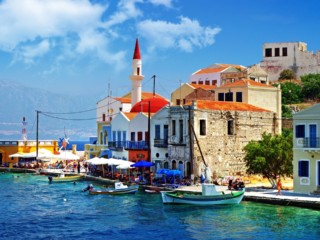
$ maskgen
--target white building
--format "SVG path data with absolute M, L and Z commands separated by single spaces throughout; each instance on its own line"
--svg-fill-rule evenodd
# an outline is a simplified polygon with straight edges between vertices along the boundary
M 296 78 L 300 80 L 300 76 L 311 73 L 320 73 L 320 52 L 318 51 L 315 53 L 307 51 L 307 44 L 303 42 L 279 42 L 277 43 L 265 43 L 263 46 L 263 59 L 260 64 L 261 68 L 262 68 L 268 73 L 269 81 L 278 81 L 280 74 L 283 70 L 290 69 L 296 74 Z

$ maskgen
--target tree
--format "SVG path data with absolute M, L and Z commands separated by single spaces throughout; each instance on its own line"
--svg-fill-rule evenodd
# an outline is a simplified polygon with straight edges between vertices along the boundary
M 290 69 L 286 69 L 284 70 L 280 73 L 279 80 L 286 80 L 295 79 L 295 72 L 294 74 L 293 70 Z
M 262 140 L 258 141 L 251 141 L 243 148 L 246 153 L 244 160 L 246 164 L 248 174 L 261 174 L 268 179 L 274 189 L 276 186 L 276 180 L 278 176 L 288 176 L 292 175 L 293 171 L 293 166 L 292 161 L 293 157 L 292 144 L 292 134 L 290 133 L 283 135 L 277 135 L 273 136 L 269 134 L 264 133 L 262 136 Z
M 281 88 L 282 92 L 282 104 L 290 104 L 299 103 L 303 101 L 303 98 L 301 93 L 302 89 L 303 88 L 299 85 L 295 83 L 287 82 L 283 82 L 285 83 L 280 83 Z
M 302 95 L 304 98 L 305 99 L 315 100 L 320 98 L 320 74 L 309 74 L 301 76 L 301 80 L 303 84 L 302 89 Z

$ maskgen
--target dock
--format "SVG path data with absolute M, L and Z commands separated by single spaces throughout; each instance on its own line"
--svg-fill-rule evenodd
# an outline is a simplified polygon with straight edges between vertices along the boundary
M 249 201 L 268 204 L 287 206 L 293 206 L 307 208 L 311 209 L 320 210 L 320 195 L 306 194 L 300 193 L 296 193 L 291 190 L 282 190 L 280 195 L 276 195 L 278 190 L 274 189 L 254 187 L 247 187 L 244 196 L 243 201 Z M 192 186 L 184 186 L 180 190 L 201 192 L 202 190 L 201 185 L 194 185 Z M 226 192 L 231 191 L 225 186 L 216 186 L 217 191 L 222 191 Z

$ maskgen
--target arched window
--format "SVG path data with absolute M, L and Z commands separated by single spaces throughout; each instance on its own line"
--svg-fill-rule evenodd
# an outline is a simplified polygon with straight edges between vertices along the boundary
M 169 163 L 167 162 L 164 163 L 164 168 L 167 169 L 169 169 Z
M 177 165 L 176 167 L 177 164 L 175 160 L 173 160 L 172 163 L 172 169 L 177 169 Z

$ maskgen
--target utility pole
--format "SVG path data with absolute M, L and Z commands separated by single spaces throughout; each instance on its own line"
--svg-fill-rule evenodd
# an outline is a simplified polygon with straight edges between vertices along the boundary
M 148 143 L 149 141 L 148 146 L 148 159 L 151 163 L 151 141 L 150 126 L 150 100 L 148 103 Z
M 39 145 L 38 147 L 39 141 L 39 133 L 38 135 L 39 129 L 39 113 L 41 113 L 41 111 L 36 110 L 37 115 L 36 122 L 36 160 L 38 157 L 38 151 Z

